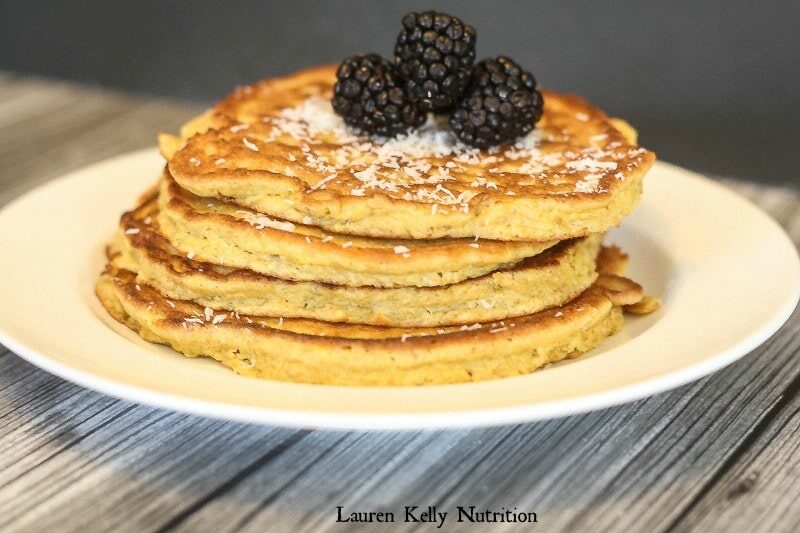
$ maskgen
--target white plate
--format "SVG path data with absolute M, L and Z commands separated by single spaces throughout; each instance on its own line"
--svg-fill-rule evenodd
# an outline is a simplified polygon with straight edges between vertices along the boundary
M 471 384 L 401 388 L 353 388 L 283 383 L 240 377 L 212 360 L 188 359 L 167 348 L 146 343 L 111 319 L 93 296 L 93 284 L 104 263 L 103 248 L 112 235 L 119 216 L 157 176 L 164 162 L 155 150 L 144 150 L 97 164 L 50 183 L 22 197 L 0 212 L 0 341 L 33 364 L 80 385 L 132 401 L 214 417 L 285 426 L 341 428 L 415 428 L 494 425 L 556 417 L 627 402 L 689 382 L 729 364 L 761 344 L 789 317 L 800 295 L 800 264 L 795 248 L 779 226 L 750 203 L 726 189 L 696 174 L 659 162 L 646 178 L 646 193 L 640 206 L 611 237 L 631 254 L 631 277 L 665 300 L 663 308 L 652 316 L 628 318 L 625 329 L 585 357 L 524 376 Z

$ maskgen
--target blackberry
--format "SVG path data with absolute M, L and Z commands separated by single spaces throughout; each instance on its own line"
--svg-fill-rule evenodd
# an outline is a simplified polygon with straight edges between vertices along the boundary
M 334 111 L 343 118 L 346 123 L 367 133 L 390 136 L 405 132 L 412 127 L 420 127 L 427 117 L 419 102 L 408 97 L 391 63 L 376 54 L 350 56 L 339 65 L 332 103 Z
M 530 132 L 541 117 L 543 109 L 543 99 L 541 94 L 536 88 L 536 81 L 532 74 L 525 71 L 511 59 L 502 56 L 495 59 L 484 59 L 475 66 L 472 83 L 450 117 L 449 124 L 455 135 L 465 143 L 482 148 L 507 142 Z
M 473 27 L 465 24 L 457 18 L 446 14 L 432 11 L 427 11 L 422 13 L 410 12 L 402 20 L 403 28 L 397 39 L 394 52 L 394 61 L 405 81 L 405 86 L 409 95 L 422 101 L 427 110 L 440 111 L 453 106 L 468 85 L 475 56 L 476 33 Z

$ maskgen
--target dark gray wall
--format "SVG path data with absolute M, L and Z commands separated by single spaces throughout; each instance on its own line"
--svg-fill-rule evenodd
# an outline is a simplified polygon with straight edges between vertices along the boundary
M 323 1 L 289 2 L 33 2 L 0 0 L 0 68 L 71 78 L 145 92 L 213 101 L 237 84 L 323 62 L 334 62 L 358 50 L 390 54 L 401 16 L 410 9 L 438 8 L 455 14 L 478 29 L 478 57 L 506 53 L 528 67 L 546 87 L 582 94 L 613 113 L 630 119 L 640 130 L 642 143 L 657 151 L 661 158 L 704 171 L 800 184 L 797 173 L 800 108 L 800 1 L 772 2 L 735 0 L 695 2 L 582 1 L 564 2 Z

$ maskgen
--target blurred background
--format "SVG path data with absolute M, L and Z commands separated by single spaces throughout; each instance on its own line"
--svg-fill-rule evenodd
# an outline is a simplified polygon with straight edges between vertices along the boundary
M 616 115 L 625 117 L 639 129 L 641 143 L 657 152 L 659 158 L 707 173 L 799 185 L 797 172 L 800 109 L 800 1 L 712 0 L 698 1 L 494 1 L 490 2 L 400 1 L 160 1 L 117 2 L 106 1 L 45 2 L 0 0 L 0 71 L 32 74 L 112 87 L 145 95 L 176 97 L 207 104 L 225 95 L 233 86 L 320 63 L 337 62 L 350 53 L 369 51 L 390 55 L 403 13 L 412 10 L 438 9 L 455 15 L 478 29 L 478 57 L 507 54 L 532 71 L 544 87 L 578 93 Z

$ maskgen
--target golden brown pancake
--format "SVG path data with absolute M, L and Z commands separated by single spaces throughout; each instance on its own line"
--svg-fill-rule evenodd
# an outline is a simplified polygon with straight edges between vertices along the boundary
M 596 279 L 595 263 L 600 244 L 600 235 L 563 241 L 540 254 L 522 261 L 511 267 L 446 286 L 386 288 L 344 286 L 318 282 L 291 281 L 240 268 L 227 267 L 188 257 L 175 249 L 161 231 L 158 216 L 159 206 L 155 197 L 150 197 L 136 209 L 123 215 L 113 250 L 121 253 L 120 266 L 138 273 L 138 281 L 151 285 L 169 298 L 193 301 L 203 306 L 246 314 L 320 319 L 326 321 L 416 327 L 479 322 L 529 314 L 564 303 L 588 288 Z
M 601 232 L 616 224 L 638 204 L 644 175 L 655 160 L 652 153 L 633 144 L 602 111 L 574 96 L 544 91 L 544 114 L 533 133 L 508 145 L 483 151 L 460 144 L 442 123 L 432 118 L 426 126 L 395 139 L 366 138 L 346 127 L 330 107 L 330 94 L 335 79 L 333 66 L 311 69 L 281 79 L 267 80 L 238 90 L 185 129 L 185 135 L 201 131 L 184 140 L 162 138 L 162 149 L 169 159 L 169 170 L 179 185 L 200 196 L 222 198 L 295 223 L 304 222 L 339 233 L 388 238 L 478 237 L 487 239 L 540 241 L 557 240 Z
M 496 322 L 434 328 L 398 328 L 345 324 L 303 319 L 248 316 L 233 312 L 215 311 L 192 302 L 170 300 L 148 285 L 137 282 L 135 273 L 118 267 L 116 257 L 112 257 L 97 285 L 97 296 L 112 316 L 149 341 L 165 344 L 190 357 L 209 356 L 241 374 L 262 378 L 307 383 L 343 385 L 412 385 L 452 383 L 500 378 L 527 373 L 550 363 L 578 356 L 593 348 L 624 325 L 620 306 L 634 304 L 642 298 L 641 287 L 629 280 L 606 274 L 601 275 L 612 289 L 597 283 L 567 304 L 531 315 Z

